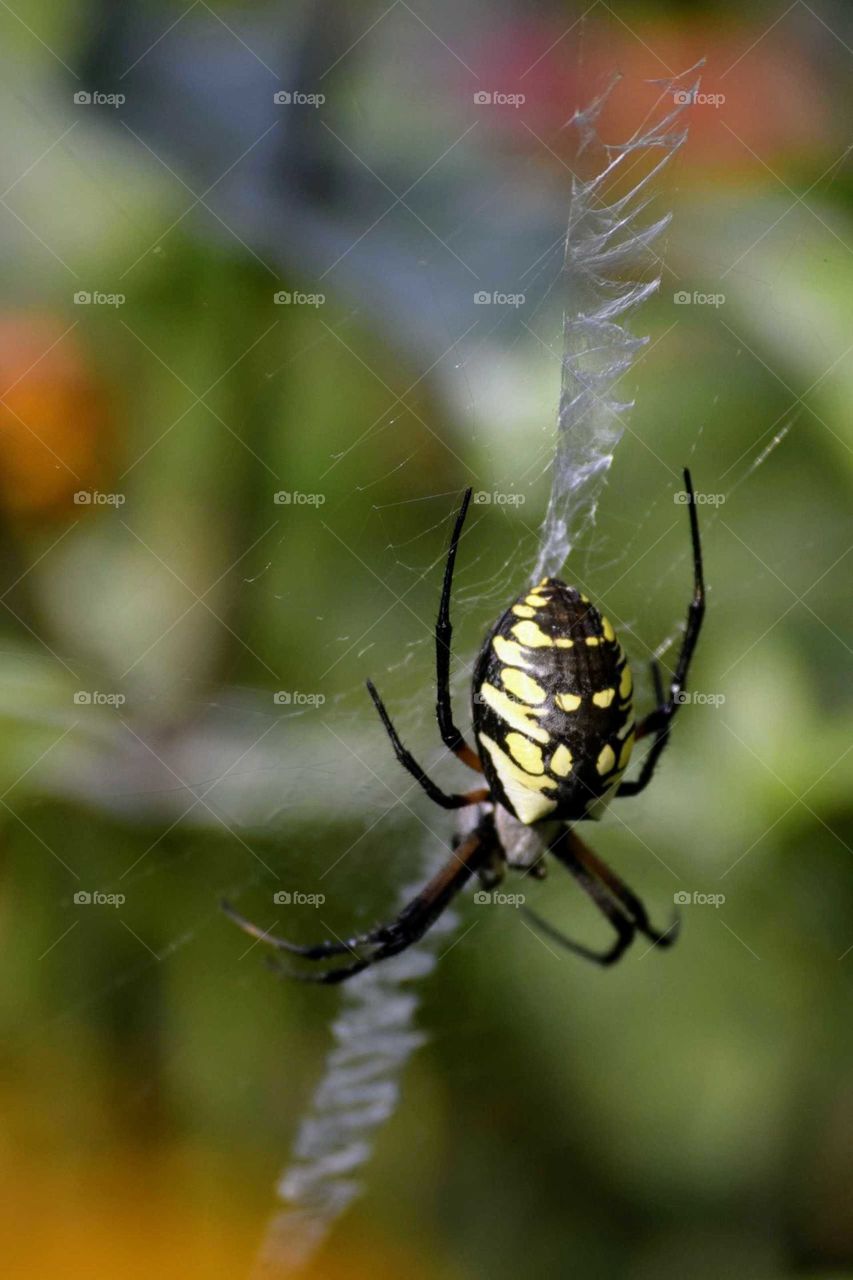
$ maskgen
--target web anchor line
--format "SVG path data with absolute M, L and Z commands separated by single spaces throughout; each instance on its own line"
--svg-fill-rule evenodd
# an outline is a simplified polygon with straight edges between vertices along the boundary
M 540 536 L 540 548 L 531 582 L 559 574 L 576 540 L 593 525 L 600 493 L 634 401 L 619 400 L 615 388 L 649 338 L 634 336 L 623 321 L 661 287 L 661 262 L 653 246 L 671 222 L 671 212 L 650 218 L 660 176 L 687 140 L 686 112 L 698 92 L 702 61 L 675 78 L 652 81 L 661 91 L 650 121 L 641 125 L 627 141 L 614 145 L 603 145 L 597 131 L 599 116 L 620 78 L 615 76 L 602 94 L 570 121 L 580 133 L 580 156 L 593 149 L 602 156 L 600 169 L 588 181 L 573 176 L 560 286 L 564 297 L 562 374 L 551 492 Z M 652 158 L 628 193 L 608 200 L 610 186 L 638 155 Z

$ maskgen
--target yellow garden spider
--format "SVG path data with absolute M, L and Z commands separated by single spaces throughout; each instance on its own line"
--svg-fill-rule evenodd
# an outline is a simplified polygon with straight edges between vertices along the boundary
M 691 475 L 683 471 L 691 531 L 694 585 L 682 645 L 666 696 L 657 662 L 651 663 L 657 706 L 636 725 L 632 714 L 633 675 L 610 622 L 579 592 L 556 578 L 546 578 L 512 603 L 487 634 L 476 662 L 472 685 L 473 728 L 478 751 L 469 746 L 453 719 L 449 683 L 451 640 L 450 601 L 455 558 L 472 490 L 464 495 L 451 536 L 436 627 L 437 718 L 442 741 L 463 763 L 484 775 L 487 786 L 464 793 L 446 794 L 431 780 L 402 743 L 374 684 L 366 685 L 399 761 L 437 805 L 463 811 L 451 858 L 392 922 L 343 942 L 327 941 L 305 947 L 267 934 L 223 903 L 226 912 L 249 934 L 282 951 L 316 962 L 348 955 L 348 963 L 311 972 L 283 971 L 307 981 L 336 984 L 403 950 L 420 938 L 474 873 L 487 888 L 501 881 L 506 865 L 542 878 L 548 852 L 570 872 L 613 926 L 617 937 L 608 950 L 598 952 L 569 940 L 528 909 L 522 908 L 539 929 L 572 952 L 605 966 L 616 962 L 639 931 L 656 946 L 669 946 L 677 935 L 678 919 L 663 933 L 653 929 L 640 899 L 576 836 L 574 823 L 598 817 L 611 798 L 638 795 L 651 780 L 682 697 L 705 610 L 701 544 Z M 621 782 L 636 739 L 654 738 L 636 781 Z

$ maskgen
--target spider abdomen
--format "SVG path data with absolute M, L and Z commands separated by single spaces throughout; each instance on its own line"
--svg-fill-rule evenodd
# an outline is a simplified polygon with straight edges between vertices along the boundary
M 485 639 L 475 667 L 473 686 L 473 721 L 484 772 L 494 798 L 522 822 L 529 825 L 545 819 L 571 821 L 597 816 L 628 764 L 634 740 L 631 670 L 610 622 L 580 593 L 556 578 L 547 578 L 513 602 Z

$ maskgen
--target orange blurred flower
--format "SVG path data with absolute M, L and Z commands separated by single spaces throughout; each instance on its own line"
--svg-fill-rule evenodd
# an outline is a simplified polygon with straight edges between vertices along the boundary
M 62 318 L 51 314 L 15 313 L 0 314 L 0 507 L 12 520 L 37 521 L 64 518 L 79 509 L 72 504 L 76 491 L 100 489 L 111 469 L 113 432 L 106 388 L 99 379 L 81 342 Z

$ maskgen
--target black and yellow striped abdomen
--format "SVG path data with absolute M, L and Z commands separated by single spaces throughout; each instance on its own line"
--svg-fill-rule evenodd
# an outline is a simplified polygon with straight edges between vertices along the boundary
M 511 605 L 487 637 L 477 661 L 473 683 L 473 721 L 484 772 L 494 798 L 525 824 L 546 820 L 572 821 L 595 816 L 628 765 L 634 740 L 631 671 L 611 625 L 585 597 L 556 578 L 546 578 Z

